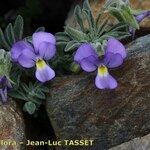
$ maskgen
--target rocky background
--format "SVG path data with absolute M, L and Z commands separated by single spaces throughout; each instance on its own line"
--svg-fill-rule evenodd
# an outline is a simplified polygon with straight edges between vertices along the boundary
M 22 106 L 20 101 L 11 100 L 7 105 L 0 105 L 0 139 L 8 139 L 19 141 L 26 141 L 26 139 L 35 140 L 59 139 L 62 140 L 67 138 L 76 139 L 95 139 L 95 143 L 93 147 L 85 148 L 77 148 L 81 150 L 87 149 L 92 150 L 105 150 L 109 149 L 114 150 L 146 150 L 150 149 L 149 140 L 150 142 L 150 100 L 150 82 L 149 78 L 150 74 L 150 20 L 146 19 L 141 25 L 142 29 L 137 34 L 139 38 L 131 43 L 126 45 L 129 56 L 123 65 L 115 71 L 111 69 L 111 73 L 118 79 L 119 86 L 116 90 L 110 91 L 101 91 L 96 89 L 93 81 L 95 77 L 95 74 L 88 75 L 84 73 L 79 75 L 60 77 L 58 77 L 53 81 L 50 94 L 48 95 L 46 107 L 41 107 L 41 112 L 38 118 L 34 117 L 22 112 Z M 26 12 L 25 10 L 29 10 L 24 3 L 21 3 L 21 11 L 26 19 L 26 25 L 32 27 L 26 29 L 26 33 L 30 33 L 32 31 L 38 26 L 47 26 L 47 31 L 58 32 L 63 30 L 64 22 L 68 12 L 68 19 L 67 18 L 66 23 L 77 27 L 72 16 L 72 8 L 69 13 L 69 7 L 75 2 L 70 0 L 66 1 L 57 0 L 48 1 L 38 1 L 41 3 L 41 7 L 46 8 L 44 12 L 46 11 L 45 16 L 39 21 L 40 16 L 35 13 L 32 16 L 28 21 L 28 19 L 31 14 Z M 2 1 L 0 12 L 1 16 L 0 21 L 1 25 L 5 27 L 4 21 L 9 22 L 13 20 L 19 10 L 20 12 L 20 1 L 13 2 L 13 4 L 9 1 Z M 29 147 L 27 148 L 22 145 L 18 145 L 16 146 L 0 146 L 0 150 L 48 150 L 48 149 L 52 150 L 56 148 L 40 147 Z M 135 8 L 149 9 L 149 0 L 131 0 L 132 4 Z M 92 8 L 95 13 L 103 3 L 103 0 L 91 1 Z M 59 148 L 62 150 L 67 150 L 72 148 Z M 51 5 L 53 11 L 48 11 Z M 9 6 L 7 11 L 3 8 Z M 76 1 L 75 3 L 80 3 L 83 1 Z M 56 20 L 57 17 L 62 18 Z
M 90 75 L 84 74 L 79 75 L 56 78 L 52 86 L 50 95 L 47 100 L 47 108 L 48 114 L 55 132 L 57 138 L 62 140 L 65 139 L 93 139 L 96 141 L 93 147 L 88 149 L 102 150 L 106 150 L 114 146 L 130 140 L 137 137 L 141 137 L 145 135 L 150 133 L 150 100 L 149 102 L 150 96 L 150 82 L 149 78 L 150 74 L 150 35 L 147 36 L 138 39 L 127 46 L 128 56 L 127 60 L 125 62 L 121 67 L 114 71 L 112 69 L 111 73 L 118 81 L 119 85 L 117 89 L 113 90 L 99 90 L 95 88 L 94 82 L 95 74 Z
M 24 142 L 26 140 L 25 133 L 25 124 L 23 114 L 17 103 L 11 99 L 9 103 L 6 105 L 0 105 L 0 138 L 1 142 L 0 143 L 0 149 L 3 150 L 25 150 L 25 147 L 21 144 L 18 142 Z M 17 141 L 17 145 L 15 144 L 14 146 L 10 145 L 10 146 L 6 144 L 7 145 L 3 144 L 3 141 L 9 141 L 14 143 L 14 141 Z
M 52 86 L 52 89 L 47 101 L 47 111 L 56 135 L 57 139 L 63 140 L 64 139 L 95 139 L 95 143 L 93 147 L 89 148 L 79 148 L 77 149 L 106 150 L 112 147 L 115 150 L 119 149 L 126 150 L 126 149 L 133 150 L 143 150 L 147 150 L 150 146 L 148 143 L 149 139 L 149 135 L 141 139 L 136 139 L 126 144 L 124 144 L 119 147 L 114 147 L 120 144 L 131 140 L 138 137 L 141 137 L 150 133 L 150 116 L 149 118 L 150 110 L 150 94 L 149 96 L 150 88 L 150 83 L 149 79 L 150 73 L 150 35 L 142 36 L 150 33 L 150 19 L 145 19 L 140 25 L 142 30 L 137 31 L 136 38 L 141 37 L 131 43 L 126 45 L 128 53 L 128 57 L 123 66 L 114 71 L 112 69 L 112 73 L 118 80 L 119 86 L 116 90 L 110 91 L 101 91 L 96 89 L 94 83 L 95 74 L 89 75 L 85 74 L 56 78 Z M 149 0 L 142 1 L 138 1 L 131 0 L 131 3 L 134 8 L 149 9 Z M 78 26 L 74 20 L 73 13 L 74 4 L 65 23 L 73 27 L 78 28 Z M 96 0 L 98 1 L 91 1 L 92 9 L 95 15 L 104 2 L 104 1 Z M 110 17 L 110 23 L 115 23 L 114 18 Z M 79 1 L 76 3 L 80 4 L 83 2 Z M 65 150 L 72 148 L 63 148 Z
M 110 149 L 111 150 L 149 150 L 150 148 L 150 141 L 149 143 L 150 139 L 150 134 L 141 138 L 136 138 L 128 142 L 124 143 L 120 145 Z

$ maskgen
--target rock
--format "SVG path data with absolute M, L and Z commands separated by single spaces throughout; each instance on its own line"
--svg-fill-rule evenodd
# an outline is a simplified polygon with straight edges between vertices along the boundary
M 9 104 L 1 105 L 0 106 L 0 149 L 3 150 L 24 150 L 24 147 L 18 142 L 24 142 L 25 138 L 25 129 L 23 115 L 16 102 L 12 100 L 11 100 L 7 103 Z M 4 146 L 3 142 L 12 142 L 11 145 L 8 145 Z M 17 142 L 17 145 L 13 145 L 16 144 Z
M 95 74 L 86 74 L 70 76 L 60 77 L 56 78 L 52 84 L 51 92 L 47 100 L 47 111 L 56 135 L 58 139 L 95 139 L 95 145 L 90 149 L 95 150 L 101 149 L 104 150 L 128 141 L 134 138 L 138 137 L 143 136 L 150 133 L 150 79 L 149 81 L 150 73 L 150 35 L 146 36 L 138 39 L 129 45 L 127 49 L 128 53 L 128 57 L 124 64 L 119 68 L 109 72 L 117 79 L 119 84 L 117 89 L 113 90 L 99 90 L 95 87 L 94 82 Z
M 131 6 L 136 9 L 147 10 L 149 10 L 150 9 L 149 6 L 149 0 L 135 0 L 137 1 L 133 0 L 130 0 Z M 105 1 L 106 0 L 94 0 L 96 1 L 90 0 L 90 2 L 94 16 L 96 16 L 97 13 L 103 5 Z M 73 4 L 73 6 L 69 13 L 68 18 L 66 21 L 66 24 L 74 27 L 78 28 L 78 26 L 74 19 L 73 15 L 74 9 L 75 4 L 74 6 Z M 150 19 L 148 18 L 147 18 L 143 20 L 140 24 L 141 27 L 150 28 Z M 116 22 L 117 21 L 113 18 L 115 17 L 110 16 L 109 19 L 111 24 Z M 78 3 L 81 5 L 82 5 L 80 0 L 79 2 L 78 2 L 77 2 L 74 4 Z
M 130 141 L 122 144 L 116 147 L 109 149 L 112 150 L 149 150 L 150 148 L 150 141 L 149 143 L 150 139 L 150 134 L 141 138 L 137 138 Z

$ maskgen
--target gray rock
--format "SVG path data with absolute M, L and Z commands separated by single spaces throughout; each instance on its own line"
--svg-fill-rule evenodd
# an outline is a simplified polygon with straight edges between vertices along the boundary
M 148 135 L 140 138 L 136 138 L 128 142 L 122 144 L 116 147 L 111 148 L 110 150 L 150 150 L 150 134 Z
M 123 65 L 119 68 L 110 71 L 111 74 L 117 79 L 119 84 L 117 89 L 113 90 L 99 90 L 95 87 L 94 83 L 94 79 L 96 74 L 83 74 L 74 76 L 60 77 L 56 78 L 52 84 L 51 92 L 47 100 L 47 111 L 58 139 L 95 139 L 95 145 L 90 149 L 95 150 L 104 150 L 128 141 L 134 138 L 146 135 L 146 134 L 150 133 L 150 81 L 150 35 L 146 36 L 138 39 L 134 42 L 129 45 L 127 49 L 128 53 L 128 57 Z
M 18 142 L 24 142 L 25 140 L 25 132 L 24 121 L 22 113 L 15 101 L 11 100 L 9 100 L 11 101 L 7 103 L 9 104 L 1 105 L 0 106 L 0 150 L 24 150 L 24 147 Z M 10 144 L 8 143 L 11 142 Z

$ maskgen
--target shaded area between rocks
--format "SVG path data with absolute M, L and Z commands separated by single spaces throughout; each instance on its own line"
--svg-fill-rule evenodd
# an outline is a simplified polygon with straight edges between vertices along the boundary
M 27 139 L 31 141 L 43 141 L 52 140 L 56 140 L 55 134 L 52 125 L 51 127 L 51 123 L 47 115 L 47 113 L 44 106 L 41 106 L 40 110 L 37 117 L 35 117 L 32 115 L 30 115 L 26 113 L 24 115 L 25 120 L 26 130 L 25 129 Z M 27 150 L 54 150 L 56 149 L 52 147 L 48 147 L 47 145 L 43 146 L 29 146 L 28 145 Z

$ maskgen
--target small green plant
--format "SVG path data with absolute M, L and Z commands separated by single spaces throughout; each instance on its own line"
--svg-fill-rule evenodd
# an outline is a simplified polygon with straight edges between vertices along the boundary
M 67 26 L 64 27 L 64 32 L 58 32 L 55 36 L 50 33 L 46 32 L 44 27 L 41 27 L 36 30 L 32 36 L 24 36 L 24 19 L 19 15 L 16 19 L 14 24 L 10 23 L 8 25 L 4 31 L 0 28 L 0 98 L 3 103 L 6 103 L 8 99 L 7 94 L 11 97 L 24 101 L 23 110 L 31 114 L 35 114 L 41 105 L 45 103 L 46 96 L 50 91 L 50 81 L 57 75 L 71 74 L 72 72 L 77 73 L 82 69 L 87 72 L 92 72 L 97 70 L 97 75 L 95 81 L 96 87 L 100 89 L 115 89 L 118 85 L 117 81 L 110 75 L 108 69 L 115 68 L 122 64 L 127 55 L 124 45 L 118 40 L 124 39 L 132 35 L 133 36 L 136 29 L 139 29 L 139 23 L 146 17 L 150 16 L 150 11 L 139 11 L 132 9 L 128 0 L 107 0 L 103 7 L 101 8 L 96 17 L 93 14 L 88 0 L 84 0 L 82 8 L 78 5 L 75 7 L 74 14 L 75 19 L 80 28 L 78 30 L 73 27 Z M 108 18 L 102 17 L 107 13 L 115 17 L 117 21 L 116 24 L 110 25 Z

